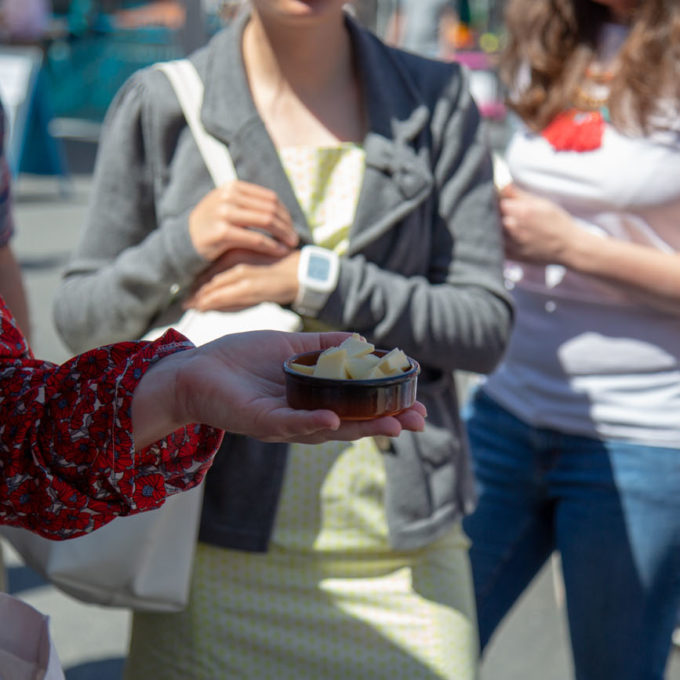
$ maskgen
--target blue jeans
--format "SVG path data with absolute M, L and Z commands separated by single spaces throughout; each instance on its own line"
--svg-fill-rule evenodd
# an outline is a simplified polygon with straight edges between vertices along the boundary
M 576 680 L 662 680 L 680 600 L 680 450 L 563 434 L 553 430 L 532 427 L 512 415 L 478 389 L 465 410 L 480 498 L 476 511 L 463 522 L 472 543 L 471 554 L 482 649 L 499 623 L 555 549 L 561 553 L 570 634 Z

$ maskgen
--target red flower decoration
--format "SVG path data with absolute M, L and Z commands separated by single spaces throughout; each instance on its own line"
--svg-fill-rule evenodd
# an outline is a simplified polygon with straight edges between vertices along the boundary
M 601 111 L 590 111 L 570 110 L 557 115 L 541 133 L 544 138 L 558 151 L 568 151 L 585 152 L 598 149 L 601 145 L 606 123 Z
M 50 411 L 50 416 L 55 422 L 70 421 L 79 411 L 75 407 L 79 400 L 80 396 L 76 390 L 54 392 L 49 405 Z
M 20 456 L 21 450 L 16 446 L 17 454 L 12 451 L 10 457 L 3 461 L 2 473 L 6 483 L 10 483 L 13 478 L 25 472 L 26 463 Z
M 50 495 L 54 503 L 57 503 L 71 510 L 80 510 L 86 507 L 88 503 L 88 496 L 79 489 L 57 477 L 54 477 L 51 482 Z
M 110 352 L 108 347 L 102 347 L 91 350 L 80 355 L 75 358 L 75 370 L 81 373 L 86 378 L 91 378 L 99 382 L 105 374 L 111 363 Z
M 81 534 L 87 531 L 92 522 L 92 515 L 71 509 L 65 509 L 60 513 L 56 525 L 63 527 L 63 535 L 67 536 L 75 534 Z
M 114 441 L 114 471 L 117 473 L 127 473 L 134 470 L 136 466 L 143 467 L 144 463 L 142 459 L 135 455 L 130 443 L 124 441 L 121 443 Z M 159 459 L 155 458 L 147 462 L 147 464 L 157 464 Z
M 166 497 L 165 478 L 159 474 L 149 474 L 137 478 L 134 499 L 139 509 L 147 509 L 154 508 L 160 505 Z
M 40 517 L 41 508 L 52 503 L 43 489 L 38 488 L 35 482 L 31 480 L 28 480 L 12 490 L 6 497 L 10 505 L 16 512 L 28 517 Z

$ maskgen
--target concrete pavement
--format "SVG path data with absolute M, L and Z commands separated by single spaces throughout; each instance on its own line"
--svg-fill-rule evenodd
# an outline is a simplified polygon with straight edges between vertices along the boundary
M 90 182 L 88 174 L 72 179 L 69 193 L 64 194 L 59 182 L 52 178 L 20 177 L 16 187 L 16 213 L 18 233 L 14 245 L 24 272 L 32 311 L 33 329 L 32 345 L 37 356 L 57 362 L 67 359 L 69 353 L 55 333 L 51 319 L 51 303 L 55 285 L 82 223 Z M 10 553 L 7 557 L 10 590 L 51 617 L 51 628 L 68 680 L 119 680 L 126 646 L 130 618 L 128 612 L 84 605 L 60 593 L 45 583 Z M 571 676 L 563 612 L 555 605 L 550 568 L 546 568 L 537 578 L 499 630 L 490 646 L 482 668 L 481 680 L 568 680 Z M 673 652 L 666 680 L 680 680 L 680 653 Z

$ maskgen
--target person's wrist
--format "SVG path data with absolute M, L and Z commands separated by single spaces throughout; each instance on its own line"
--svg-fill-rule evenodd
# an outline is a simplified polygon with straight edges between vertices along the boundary
M 592 231 L 587 224 L 566 214 L 566 222 L 562 233 L 565 234 L 565 241 L 559 256 L 559 264 L 576 271 L 584 271 L 592 260 L 594 254 L 601 245 L 603 235 Z
M 143 375 L 134 391 L 131 407 L 131 418 L 136 448 L 142 448 L 164 437 L 191 422 L 189 391 L 182 377 L 187 367 L 188 353 L 196 350 L 184 350 L 163 357 L 153 364 Z
M 283 305 L 288 305 L 292 307 L 299 293 L 299 283 L 297 273 L 299 265 L 300 255 L 300 250 L 296 249 L 284 258 L 281 263 L 282 267 L 282 277 L 285 281 L 285 286 L 276 302 Z
M 200 372 L 202 361 L 200 357 L 202 348 L 198 347 L 177 353 L 167 358 L 163 383 L 167 389 L 172 390 L 172 394 L 168 396 L 165 406 L 169 419 L 179 428 L 191 423 L 199 423 L 200 419 L 197 396 L 200 396 L 200 388 L 197 384 L 197 376 Z

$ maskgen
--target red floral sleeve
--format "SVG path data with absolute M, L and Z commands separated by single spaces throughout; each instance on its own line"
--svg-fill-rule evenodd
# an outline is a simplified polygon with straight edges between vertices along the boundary
M 147 369 L 161 357 L 194 346 L 173 329 L 154 342 L 126 342 L 98 348 L 77 356 L 61 365 L 35 359 L 0 297 L 0 522 L 25 527 L 53 539 L 69 538 L 94 530 L 119 515 L 130 514 L 160 506 L 168 495 L 193 487 L 202 480 L 221 441 L 222 432 L 206 426 L 194 425 L 185 427 L 141 451 L 135 453 L 131 430 L 131 404 L 133 391 Z

